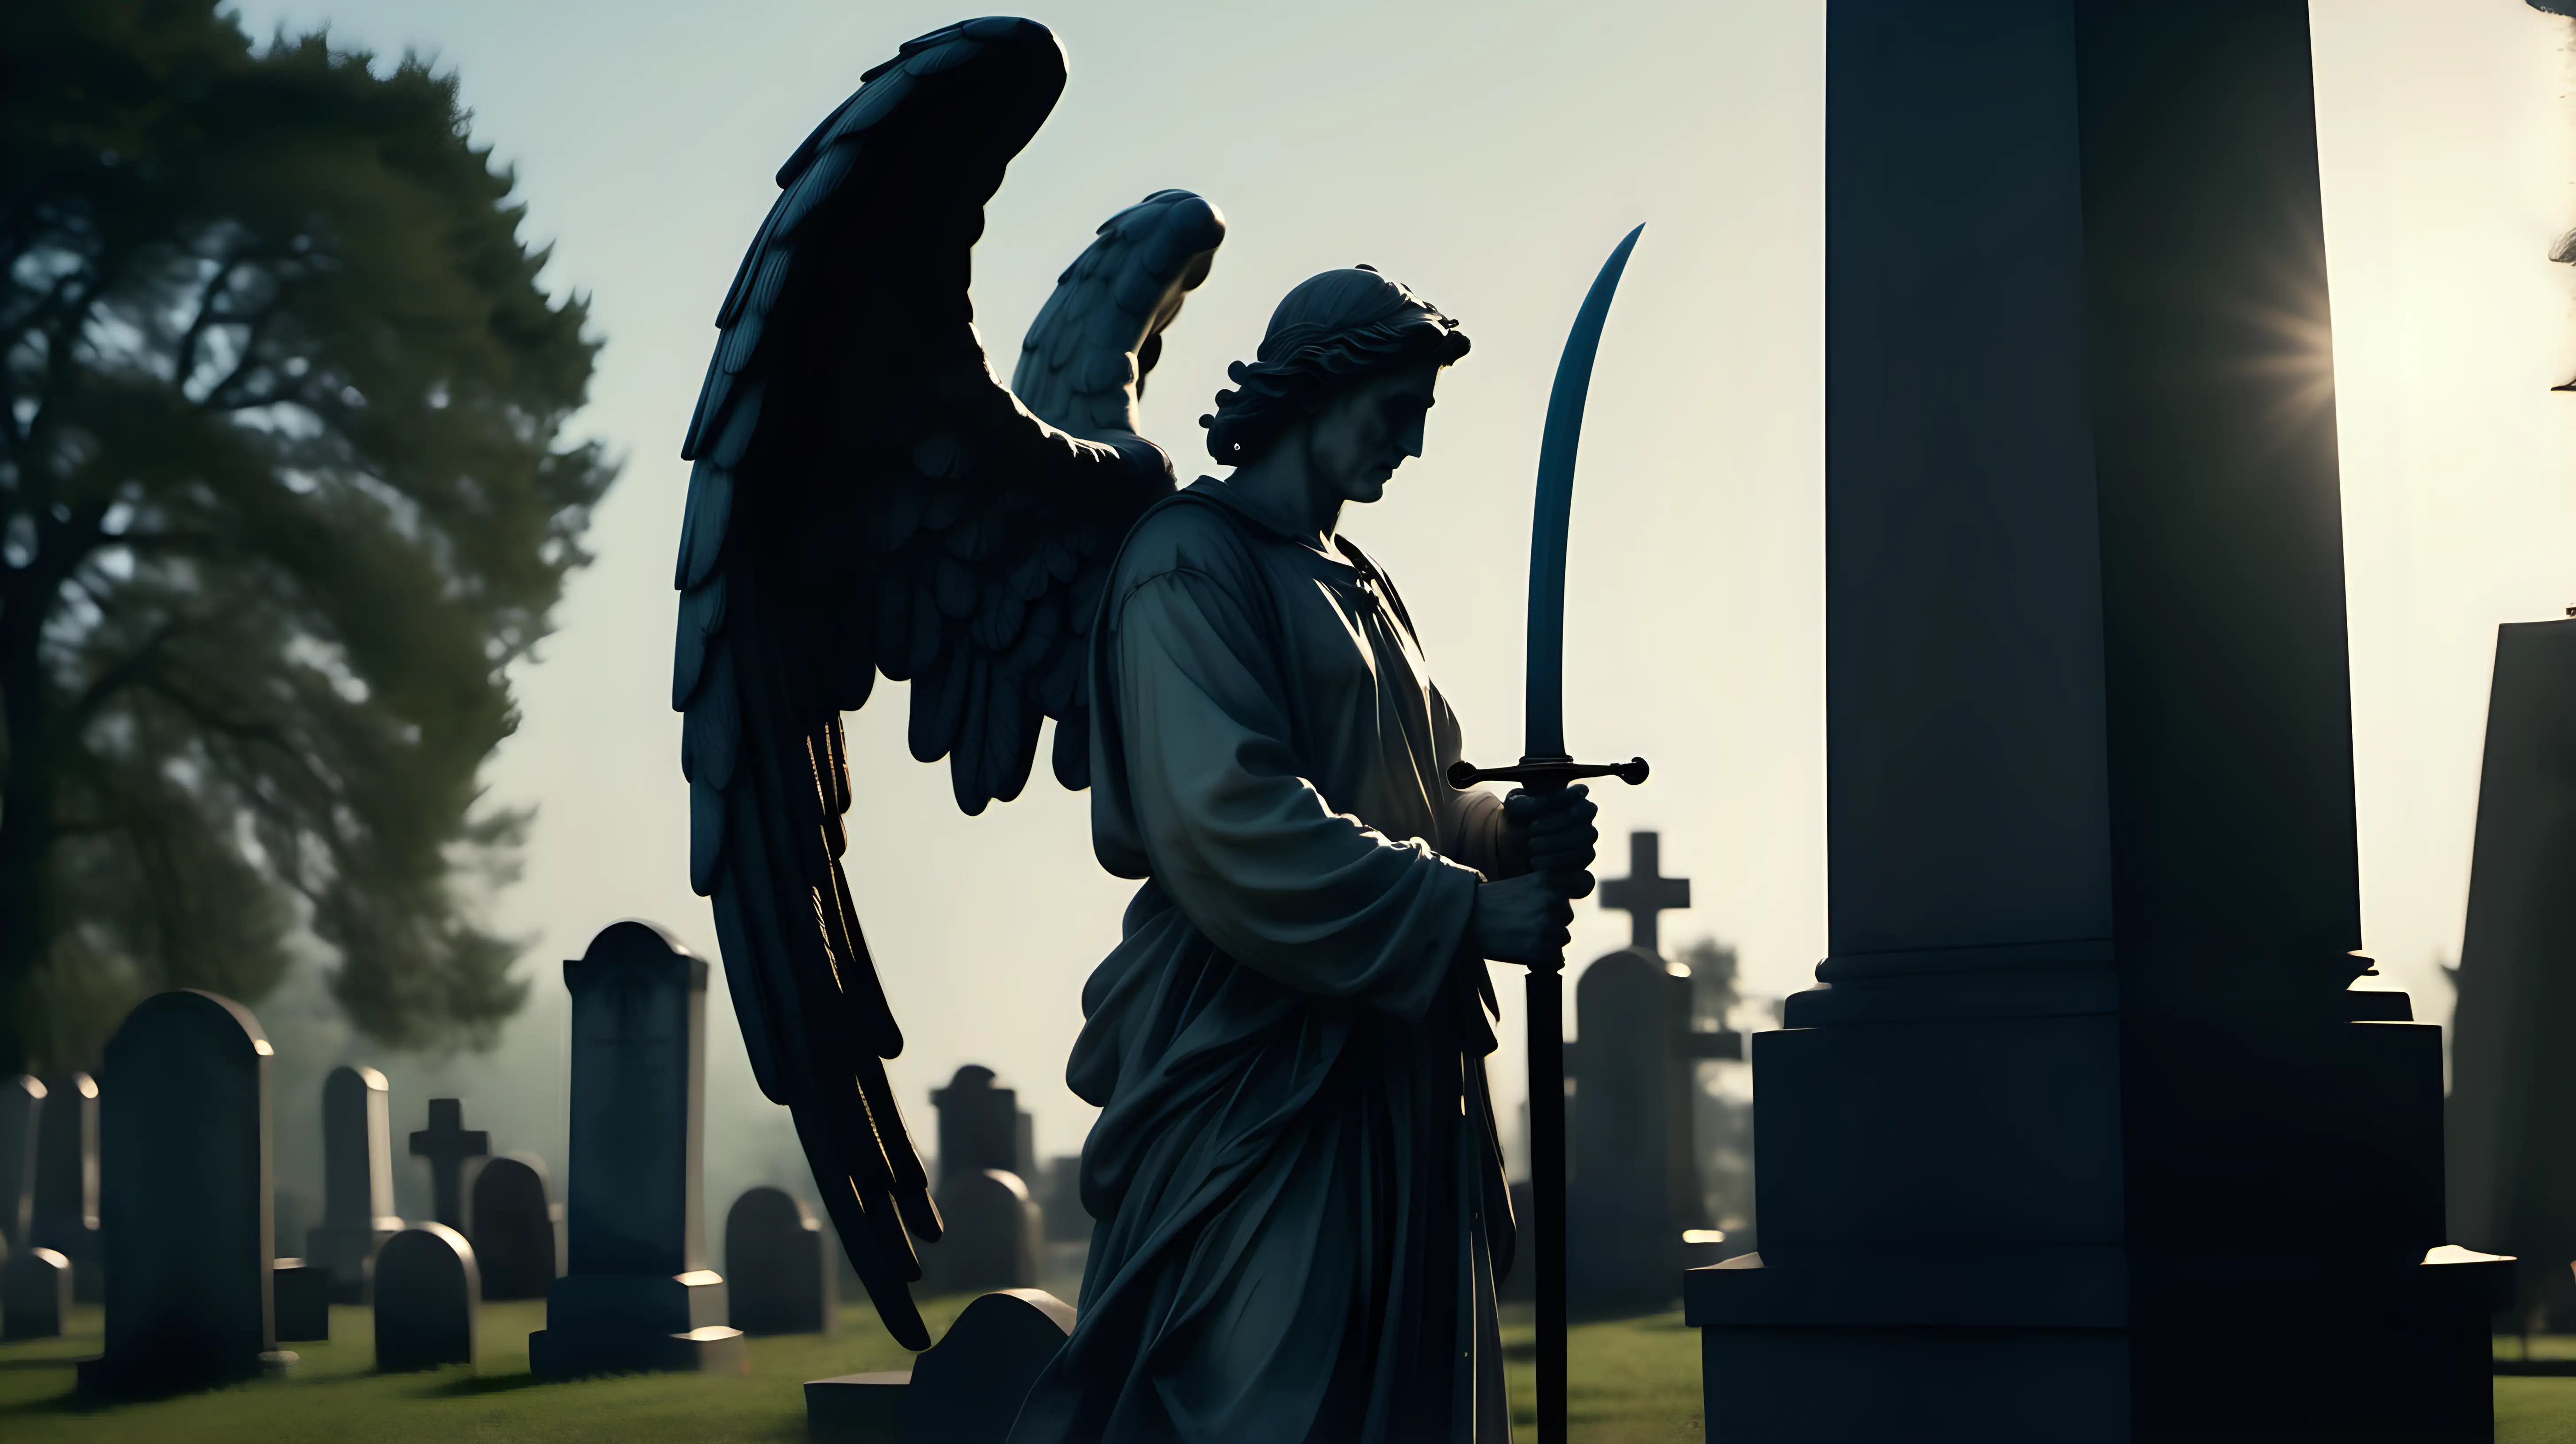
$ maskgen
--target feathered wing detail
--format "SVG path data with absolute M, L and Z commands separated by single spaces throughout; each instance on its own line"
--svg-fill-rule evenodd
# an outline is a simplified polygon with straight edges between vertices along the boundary
M 1063 89 L 1064 59 L 1050 31 L 1032 21 L 995 16 L 948 27 L 908 43 L 808 137 L 777 174 L 781 190 L 720 307 L 718 342 L 682 454 L 694 462 L 679 550 L 673 705 L 685 714 L 682 766 L 691 788 L 691 884 L 711 899 L 730 990 L 763 1093 L 788 1107 L 836 1228 L 888 1328 L 911 1349 L 929 1345 L 907 1286 L 921 1275 L 911 1236 L 935 1241 L 941 1224 L 883 1066 L 902 1046 L 841 869 L 851 795 L 840 715 L 865 703 L 877 673 L 911 684 L 910 749 L 923 762 L 949 758 L 956 800 L 970 815 L 1024 787 L 1044 719 L 1057 719 L 1056 774 L 1072 788 L 1088 783 L 1082 646 L 1117 546 L 1138 514 L 1174 484 L 1167 458 L 1135 434 L 1135 397 L 1184 294 L 1203 278 L 1224 227 L 1214 208 L 1189 192 L 1161 191 L 1106 222 L 1032 325 L 1012 393 L 996 382 L 973 328 L 967 281 L 984 205 Z

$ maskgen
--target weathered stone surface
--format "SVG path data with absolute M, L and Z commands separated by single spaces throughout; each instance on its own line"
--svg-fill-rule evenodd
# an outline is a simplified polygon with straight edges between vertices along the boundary
M 777 1187 L 758 1186 L 744 1192 L 727 1213 L 724 1254 L 732 1325 L 750 1335 L 838 1331 L 836 1262 L 820 1224 L 797 1196 Z
M 92 1393 L 143 1393 L 198 1386 L 252 1375 L 292 1360 L 276 1352 L 272 1308 L 270 1047 L 249 1010 L 216 995 L 187 989 L 155 995 L 133 1009 L 106 1048 L 106 1087 L 99 1117 L 100 1198 L 106 1314 L 106 1352 L 81 1366 L 81 1387 Z
M 558 1263 L 563 1257 L 564 1209 L 552 1201 L 544 1162 L 531 1154 L 510 1154 L 490 1159 L 478 1172 L 471 1192 L 470 1233 L 481 1272 L 483 1298 L 494 1300 L 544 1297 L 559 1274 Z
M 473 1361 L 481 1291 L 472 1245 L 456 1231 L 434 1221 L 401 1231 L 378 1252 L 374 1306 L 377 1368 L 394 1373 Z

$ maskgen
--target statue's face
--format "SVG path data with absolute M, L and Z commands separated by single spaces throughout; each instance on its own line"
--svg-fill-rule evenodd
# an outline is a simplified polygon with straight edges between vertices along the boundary
M 1347 501 L 1365 504 L 1379 500 L 1395 469 L 1407 458 L 1422 455 L 1426 414 L 1433 403 L 1439 367 L 1426 365 L 1378 375 L 1350 389 L 1323 407 L 1311 421 L 1309 466 Z

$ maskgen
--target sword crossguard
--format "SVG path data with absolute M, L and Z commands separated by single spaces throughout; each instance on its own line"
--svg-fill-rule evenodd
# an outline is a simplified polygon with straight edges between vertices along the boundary
M 1593 777 L 1613 776 L 1632 786 L 1642 784 L 1649 775 L 1649 764 L 1641 756 L 1619 764 L 1575 763 L 1570 757 L 1524 757 L 1515 765 L 1483 770 L 1463 760 L 1452 765 L 1446 776 L 1452 788 L 1463 790 L 1486 781 L 1507 781 L 1523 783 L 1534 790 L 1549 791 L 1560 789 L 1570 782 Z

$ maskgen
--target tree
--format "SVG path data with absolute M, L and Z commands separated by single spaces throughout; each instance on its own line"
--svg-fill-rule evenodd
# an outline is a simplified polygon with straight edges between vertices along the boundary
M 508 875 L 526 817 L 479 805 L 479 769 L 516 720 L 505 670 L 542 636 L 612 466 L 561 432 L 583 400 L 595 353 L 583 299 L 552 300 L 537 281 L 547 253 L 521 243 L 512 176 L 471 143 L 453 79 L 412 58 L 384 69 L 313 34 L 257 46 L 209 0 L 21 0 L 0 10 L 0 752 L 0 1071 L 88 1062 L 132 1000 L 172 985 L 258 998 L 308 935 L 336 953 L 331 989 L 358 1029 L 391 1046 L 485 1042 L 525 995 L 506 975 L 517 948 L 475 922 L 471 877 Z

